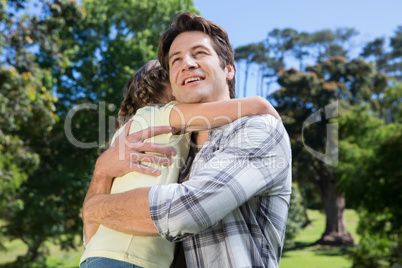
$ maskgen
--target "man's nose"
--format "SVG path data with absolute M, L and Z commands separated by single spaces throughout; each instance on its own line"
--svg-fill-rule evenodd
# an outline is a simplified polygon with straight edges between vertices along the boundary
M 197 68 L 198 65 L 197 64 L 194 58 L 194 57 L 191 56 L 193 55 L 186 55 L 183 59 L 182 66 L 182 70 L 185 71 L 185 70 Z

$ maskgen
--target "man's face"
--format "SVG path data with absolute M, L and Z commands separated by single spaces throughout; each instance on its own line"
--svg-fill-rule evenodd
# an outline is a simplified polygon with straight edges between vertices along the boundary
M 177 101 L 187 103 L 208 102 L 229 99 L 229 91 L 227 81 L 232 79 L 234 74 L 234 69 L 232 65 L 228 65 L 222 68 L 220 60 L 213 47 L 210 37 L 205 33 L 197 31 L 183 32 L 175 38 L 169 50 L 169 75 L 173 93 Z

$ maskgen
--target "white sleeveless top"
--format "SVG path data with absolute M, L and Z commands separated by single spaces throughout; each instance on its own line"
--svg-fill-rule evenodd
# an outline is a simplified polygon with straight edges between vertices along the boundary
M 80 260 L 81 263 L 90 257 L 106 257 L 127 262 L 147 268 L 150 267 L 169 267 L 173 260 L 175 245 L 174 243 L 158 236 L 135 236 L 119 232 L 100 225 L 99 229 L 89 242 L 83 255 Z M 131 172 L 121 177 L 115 178 L 111 190 L 111 194 L 124 192 L 135 188 L 150 187 L 155 184 L 164 184 L 177 183 L 180 170 L 183 166 L 188 155 L 189 147 L 190 133 L 179 135 L 173 135 L 169 133 L 156 136 L 145 141 L 155 143 L 166 145 L 171 147 L 176 151 L 176 155 L 172 157 L 173 163 L 170 167 L 156 166 L 161 171 L 161 175 L 157 177 L 143 174 L 136 172 Z M 133 117 L 130 134 L 151 126 L 170 126 L 169 119 L 171 110 L 177 102 L 171 102 L 162 107 L 152 107 L 150 106 L 139 109 Z M 115 134 L 112 141 L 123 131 L 124 125 Z

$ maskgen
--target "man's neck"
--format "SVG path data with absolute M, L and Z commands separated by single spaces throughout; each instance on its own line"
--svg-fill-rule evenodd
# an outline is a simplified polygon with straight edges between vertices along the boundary
M 209 139 L 208 135 L 209 131 L 210 130 L 203 130 L 205 131 L 200 131 L 193 134 L 195 139 L 196 144 L 200 147 L 205 143 L 205 141 Z
M 196 132 L 192 135 L 194 135 L 194 139 L 199 148 L 200 147 L 210 138 L 208 136 L 209 130 L 206 130 L 202 131 Z M 205 100 L 201 102 L 210 102 L 217 101 L 228 100 L 230 99 L 229 92 L 229 88 L 227 88 L 227 93 L 222 94 L 219 96 L 214 96 L 213 100 Z

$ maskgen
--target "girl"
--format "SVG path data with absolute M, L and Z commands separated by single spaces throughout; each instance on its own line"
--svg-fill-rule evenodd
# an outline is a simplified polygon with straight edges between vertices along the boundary
M 118 122 L 118 129 L 113 138 L 111 143 L 124 129 L 125 124 L 132 118 L 130 133 L 144 129 L 150 126 L 163 126 L 170 125 L 173 133 L 155 136 L 147 141 L 171 146 L 176 151 L 176 155 L 172 158 L 173 164 L 167 167 L 158 166 L 162 174 L 156 177 L 135 172 L 131 172 L 121 177 L 114 178 L 111 193 L 119 193 L 136 188 L 147 187 L 157 184 L 177 183 L 179 172 L 185 162 L 189 149 L 190 131 L 199 131 L 221 126 L 244 116 L 260 114 L 271 114 L 280 120 L 279 116 L 274 108 L 264 99 L 260 97 L 252 97 L 207 103 L 182 104 L 172 101 L 173 97 L 171 91 L 168 74 L 163 70 L 158 61 L 152 60 L 140 69 L 129 81 L 126 88 L 125 98 L 120 108 Z M 80 267 L 169 267 L 173 260 L 175 244 L 160 237 L 149 237 L 135 236 L 119 232 L 100 225 L 99 229 L 90 240 L 80 261 Z M 162 107 L 161 103 L 168 103 Z

